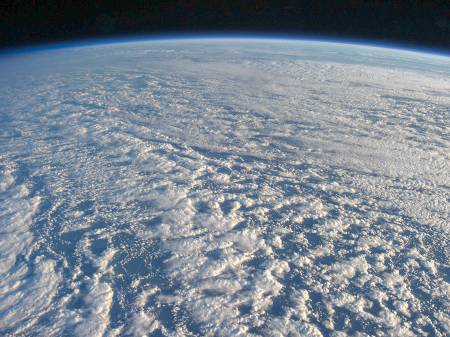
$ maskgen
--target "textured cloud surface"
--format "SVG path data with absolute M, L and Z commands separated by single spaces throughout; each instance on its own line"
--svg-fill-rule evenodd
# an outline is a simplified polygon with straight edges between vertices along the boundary
M 273 41 L 201 40 L 135 43 L 63 49 L 0 58 L 0 332 L 3 336 L 367 336 L 450 335 L 449 235 L 450 163 L 450 59 L 401 51 L 325 43 Z

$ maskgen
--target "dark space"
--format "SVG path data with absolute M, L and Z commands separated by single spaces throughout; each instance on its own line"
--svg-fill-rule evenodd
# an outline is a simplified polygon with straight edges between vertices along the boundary
M 213 0 L 206 1 L 196 0 L 175 0 L 157 1 L 135 0 L 122 1 L 114 0 L 79 1 L 67 0 L 54 1 L 46 0 L 3 0 L 0 4 L 0 48 L 6 48 L 65 40 L 127 35 L 134 35 L 168 33 L 237 33 L 241 32 L 304 35 L 320 37 L 356 39 L 367 39 L 390 43 L 402 43 L 427 48 L 433 48 L 450 51 L 450 0 L 444 0 L 397 0 L 393 1 L 381 0 L 347 0 L 343 1 L 327 0 L 323 1 L 287 0 L 270 1 L 266 0 L 233 1 Z

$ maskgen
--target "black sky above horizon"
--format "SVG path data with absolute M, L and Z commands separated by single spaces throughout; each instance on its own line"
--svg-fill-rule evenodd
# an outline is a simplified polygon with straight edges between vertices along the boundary
M 450 51 L 450 0 L 390 0 L 333 0 L 316 1 L 292 0 L 269 1 L 265 0 L 230 1 L 214 0 L 207 1 L 193 0 L 172 0 L 160 1 L 130 0 L 126 1 L 112 0 L 81 1 L 67 0 L 54 1 L 46 0 L 3 0 L 0 5 L 0 48 L 23 46 L 30 44 L 76 39 L 113 36 L 125 34 L 194 33 L 210 32 L 235 33 L 241 32 L 254 33 L 278 33 L 325 36 L 335 38 L 349 38 L 370 39 L 392 43 L 407 43 L 427 48 L 434 48 Z

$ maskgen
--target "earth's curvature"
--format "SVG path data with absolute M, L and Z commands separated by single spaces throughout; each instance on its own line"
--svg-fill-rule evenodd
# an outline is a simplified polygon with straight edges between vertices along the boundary
M 450 334 L 449 236 L 450 160 L 450 58 L 400 50 L 321 42 L 238 39 L 206 39 L 133 42 L 4 55 L 0 60 L 0 335 L 5 336 L 446 336 Z

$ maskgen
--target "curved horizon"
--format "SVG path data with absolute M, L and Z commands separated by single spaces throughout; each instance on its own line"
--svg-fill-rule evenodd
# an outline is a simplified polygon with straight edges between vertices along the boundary
M 11 55 L 44 51 L 107 45 L 125 44 L 135 42 L 153 42 L 176 41 L 193 41 L 216 40 L 249 40 L 262 41 L 266 40 L 275 41 L 277 40 L 287 42 L 306 42 L 327 43 L 345 45 L 350 45 L 373 48 L 386 49 L 446 58 L 450 58 L 450 50 L 421 46 L 417 44 L 413 44 L 401 42 L 391 42 L 374 39 L 346 38 L 336 38 L 329 36 L 317 34 L 296 34 L 274 33 L 254 33 L 250 32 L 234 33 L 218 33 L 214 32 L 210 33 L 181 33 L 139 34 L 122 34 L 111 37 L 91 37 L 85 38 L 64 40 L 42 43 L 34 43 L 27 45 L 0 49 L 0 56 Z

